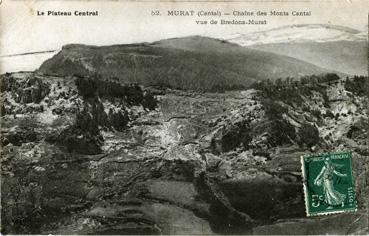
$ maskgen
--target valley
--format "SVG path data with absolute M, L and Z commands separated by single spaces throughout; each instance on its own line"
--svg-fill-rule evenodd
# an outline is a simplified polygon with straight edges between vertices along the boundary
M 94 76 L 87 77 L 47 75 L 35 72 L 2 74 L 2 140 L 1 162 L 2 174 L 2 233 L 7 234 L 217 234 L 321 233 L 327 232 L 321 222 L 339 220 L 345 223 L 329 229 L 332 234 L 346 231 L 353 234 L 367 232 L 367 210 L 368 179 L 367 106 L 368 98 L 363 89 L 367 77 L 341 78 L 334 74 L 318 77 L 309 77 L 300 81 L 256 83 L 248 89 L 219 92 L 201 92 L 123 83 L 118 80 Z M 307 219 L 305 215 L 301 178 L 300 156 L 310 152 L 337 151 L 350 149 L 353 153 L 356 198 L 359 205 L 358 212 Z

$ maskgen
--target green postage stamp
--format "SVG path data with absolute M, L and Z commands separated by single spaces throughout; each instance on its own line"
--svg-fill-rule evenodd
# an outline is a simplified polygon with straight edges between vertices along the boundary
M 357 211 L 357 206 L 354 188 L 354 184 L 352 172 L 352 156 L 350 152 L 342 152 L 340 153 L 328 153 L 314 154 L 301 157 L 305 199 L 306 210 L 307 216 L 322 215 L 342 212 Z

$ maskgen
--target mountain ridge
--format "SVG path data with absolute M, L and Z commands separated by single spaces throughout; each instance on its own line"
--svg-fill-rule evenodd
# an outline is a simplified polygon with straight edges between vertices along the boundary
M 330 42 L 320 42 L 280 43 L 249 46 L 251 48 L 268 52 L 272 52 L 281 55 L 290 56 L 313 64 L 329 70 L 337 70 L 343 73 L 353 75 L 367 75 L 367 42 L 365 41 L 356 42 L 348 41 L 334 41 Z
M 268 30 L 260 31 L 249 33 L 239 33 L 222 38 L 222 39 L 238 44 L 242 46 L 248 46 L 264 44 L 276 43 L 299 42 L 319 42 L 342 41 L 365 41 L 367 38 L 366 33 L 355 29 L 343 26 L 336 25 L 320 24 L 299 24 L 297 25 L 291 25 L 275 28 Z
M 61 51 L 53 57 L 42 64 L 38 71 L 46 74 L 91 76 L 96 73 L 105 78 L 115 77 L 128 83 L 138 83 L 144 85 L 158 85 L 172 88 L 208 91 L 227 89 L 244 88 L 259 80 L 275 79 L 286 77 L 300 77 L 308 75 L 333 72 L 294 58 L 242 47 L 222 40 L 199 36 L 163 40 L 152 43 L 148 43 L 102 46 L 95 46 L 75 44 L 65 45 Z
M 315 65 L 326 69 L 338 71 L 345 74 L 356 75 L 367 75 L 367 33 L 359 30 L 337 25 L 317 24 L 303 24 L 301 25 L 292 25 L 246 34 L 238 34 L 231 36 L 225 37 L 222 39 L 249 48 L 275 53 L 279 55 L 289 56 Z

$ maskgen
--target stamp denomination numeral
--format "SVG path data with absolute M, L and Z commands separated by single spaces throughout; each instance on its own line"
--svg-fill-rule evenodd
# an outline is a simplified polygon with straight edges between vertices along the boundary
M 320 206 L 320 202 L 324 200 L 323 196 L 322 195 L 318 195 L 314 194 L 313 196 L 312 194 L 312 206 L 315 208 Z

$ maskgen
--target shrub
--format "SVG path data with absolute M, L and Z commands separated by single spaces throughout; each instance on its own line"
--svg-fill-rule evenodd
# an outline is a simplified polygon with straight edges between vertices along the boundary
M 369 80 L 368 82 L 368 77 L 360 76 L 355 76 L 352 78 L 347 78 L 344 85 L 346 90 L 351 92 L 356 95 L 361 96 L 368 96 L 369 91 L 368 90 L 368 86 Z
M 334 114 L 329 110 L 327 109 L 324 115 L 324 117 L 331 118 L 331 119 L 335 118 Z
M 309 106 L 308 106 L 304 104 L 302 107 L 302 111 L 306 112 L 310 112 L 310 110 Z
M 329 73 L 327 74 L 326 74 L 322 76 L 321 75 L 318 79 L 318 82 L 331 82 L 338 81 L 340 79 L 338 75 L 333 73 Z
M 321 111 L 317 109 L 314 110 L 313 111 L 312 109 L 311 114 L 318 118 L 322 117 L 321 116 Z
M 225 152 L 229 151 L 241 145 L 246 148 L 248 147 L 249 143 L 252 139 L 251 135 L 250 134 L 250 129 L 247 123 L 248 122 L 242 122 L 233 127 L 222 137 L 221 141 L 222 151 Z
M 266 115 L 271 119 L 281 119 L 283 113 L 287 113 L 288 111 L 288 109 L 281 105 L 281 104 L 270 99 L 264 99 L 261 101 L 264 107 Z
M 319 143 L 320 138 L 319 137 L 319 133 L 318 129 L 314 126 L 307 123 L 306 123 L 302 125 L 298 132 L 299 139 L 299 143 L 302 147 L 302 145 L 306 145 L 309 147 L 311 147 Z
M 335 118 L 335 120 L 338 120 L 340 115 L 339 113 L 336 113 Z
M 79 78 L 75 81 L 79 94 L 80 94 L 84 97 L 90 97 L 94 96 L 97 90 L 97 85 L 95 80 L 90 78 Z
M 287 144 L 291 144 L 296 138 L 296 134 L 294 126 L 282 119 L 278 120 L 276 120 L 272 121 L 269 142 L 274 146 L 282 145 Z

